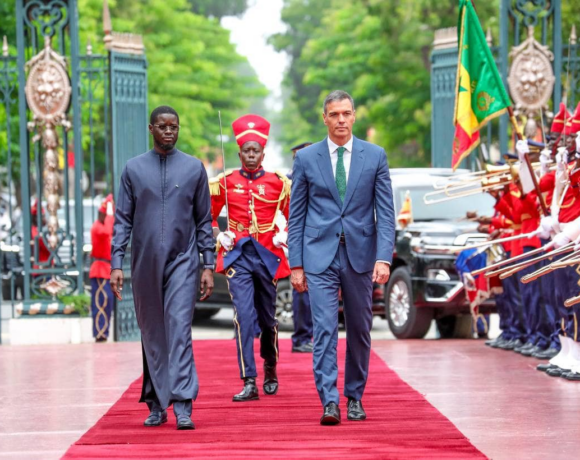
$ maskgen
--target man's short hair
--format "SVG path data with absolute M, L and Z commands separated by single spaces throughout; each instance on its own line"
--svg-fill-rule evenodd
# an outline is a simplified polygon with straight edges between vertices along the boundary
M 154 124 L 158 116 L 164 114 L 171 114 L 176 116 L 177 118 L 178 124 L 179 122 L 179 116 L 175 110 L 172 107 L 168 106 L 159 106 L 152 111 L 150 115 L 150 124 Z
M 335 90 L 326 96 L 323 106 L 323 111 L 326 115 L 327 111 L 327 105 L 332 102 L 342 101 L 343 100 L 348 99 L 351 103 L 354 112 L 355 107 L 353 98 L 346 92 L 342 90 Z

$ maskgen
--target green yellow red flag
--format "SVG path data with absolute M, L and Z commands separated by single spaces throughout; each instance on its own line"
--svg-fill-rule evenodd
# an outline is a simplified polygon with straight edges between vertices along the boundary
M 479 145 L 480 139 L 479 130 L 490 120 L 504 113 L 511 104 L 510 99 L 506 91 L 484 33 L 471 0 L 460 0 L 458 34 L 459 52 L 456 85 L 456 97 L 454 117 L 455 133 L 453 142 L 452 167 L 455 170 L 464 158 Z

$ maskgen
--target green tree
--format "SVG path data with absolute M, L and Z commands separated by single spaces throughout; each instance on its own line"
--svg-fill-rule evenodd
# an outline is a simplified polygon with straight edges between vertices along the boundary
M 310 127 L 309 135 L 317 138 L 325 131 L 319 119 L 324 96 L 333 89 L 344 89 L 352 94 L 357 105 L 357 121 L 354 129 L 357 136 L 370 139 L 384 146 L 389 153 L 391 164 L 395 166 L 428 164 L 430 159 L 430 53 L 434 31 L 439 28 L 455 26 L 457 22 L 457 1 L 442 2 L 435 0 L 355 0 L 347 3 L 336 0 L 326 1 L 286 0 L 283 18 L 289 25 L 289 33 L 273 38 L 273 42 L 279 49 L 292 50 L 293 44 L 300 48 L 300 53 L 291 53 L 292 60 L 289 75 L 294 71 L 299 83 L 291 83 L 291 101 L 300 109 L 300 115 Z M 497 25 L 498 1 L 478 3 L 478 11 L 485 25 Z M 300 40 L 295 32 L 301 27 L 304 20 L 313 20 L 315 14 L 318 21 L 310 30 L 306 29 L 307 38 Z M 283 43 L 283 38 L 292 43 Z
M 208 17 L 212 17 L 220 19 L 225 16 L 239 16 L 244 13 L 248 6 L 248 0 L 189 0 L 193 12 Z

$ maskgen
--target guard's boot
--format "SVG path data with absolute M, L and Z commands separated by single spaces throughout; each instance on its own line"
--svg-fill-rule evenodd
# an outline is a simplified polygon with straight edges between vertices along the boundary
M 276 367 L 276 363 L 270 365 L 264 362 L 264 378 L 263 389 L 266 395 L 275 395 L 278 390 L 278 381 Z
M 244 378 L 244 386 L 242 391 L 238 394 L 234 395 L 233 402 L 245 402 L 247 401 L 258 400 L 259 398 L 258 390 L 256 385 L 255 378 Z

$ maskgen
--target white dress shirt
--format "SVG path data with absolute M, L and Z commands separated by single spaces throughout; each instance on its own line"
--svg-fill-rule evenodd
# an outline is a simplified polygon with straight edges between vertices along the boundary
M 349 173 L 351 161 L 353 144 L 353 136 L 342 146 L 346 149 L 343 153 L 343 161 L 346 175 L 347 183 L 348 181 Z M 336 144 L 328 137 L 327 139 L 330 156 L 333 172 L 334 177 L 336 178 L 336 168 L 338 160 L 338 153 L 337 151 L 340 146 Z

